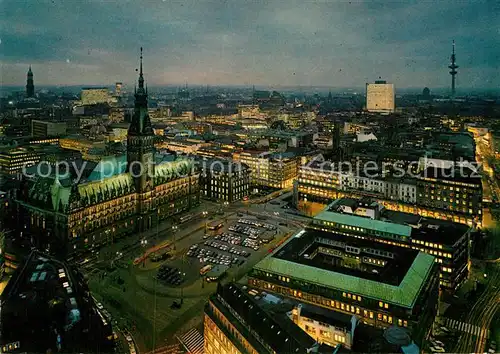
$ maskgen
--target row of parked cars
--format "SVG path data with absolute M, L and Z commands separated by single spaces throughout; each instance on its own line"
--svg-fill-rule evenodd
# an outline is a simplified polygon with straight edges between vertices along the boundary
M 243 234 L 249 237 L 256 239 L 260 233 L 260 231 L 256 229 L 249 227 L 241 225 L 233 225 L 228 228 L 230 232 L 233 232 Z
M 196 257 L 201 263 L 205 263 L 225 265 L 236 264 L 240 265 L 244 263 L 244 260 L 237 257 L 232 256 L 223 254 L 216 251 L 212 250 L 196 245 L 192 245 L 190 249 L 186 255 L 190 257 Z M 237 254 L 234 248 L 230 248 L 232 249 L 228 249 L 228 252 L 240 255 L 244 257 L 248 257 L 249 253 L 242 253 L 240 250 Z M 212 245 L 211 243 L 215 241 L 207 241 L 209 246 L 216 248 L 216 244 Z
M 240 245 L 246 247 L 251 248 L 255 251 L 259 249 L 259 243 L 262 241 L 258 240 L 258 237 L 253 237 L 243 238 L 239 236 L 231 234 L 232 233 L 222 233 L 224 234 L 216 235 L 213 239 L 217 240 L 231 244 L 236 245 Z
M 242 246 L 246 247 L 251 248 L 256 251 L 259 249 L 259 242 L 258 240 L 254 240 L 250 238 L 246 238 L 242 243 Z
M 179 270 L 178 268 L 171 267 L 167 265 L 162 265 L 159 269 L 156 278 L 161 281 L 170 285 L 179 286 L 184 280 L 184 278 L 182 274 Z
M 244 219 L 239 219 L 237 223 L 249 225 L 257 227 L 261 227 L 267 230 L 276 230 L 276 226 L 264 223 L 259 222 L 254 220 Z
M 220 241 L 235 245 L 240 245 L 242 241 L 242 238 L 239 236 L 226 232 L 224 232 L 224 233 L 216 235 L 214 238 L 216 240 L 220 240 Z
M 205 245 L 221 250 L 237 255 L 245 257 L 249 257 L 250 253 L 244 250 L 240 250 L 235 247 L 228 247 L 230 246 L 217 241 L 210 240 L 205 242 Z

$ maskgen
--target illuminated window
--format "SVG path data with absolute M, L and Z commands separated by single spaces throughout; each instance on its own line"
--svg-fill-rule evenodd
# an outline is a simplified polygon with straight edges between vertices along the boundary
M 406 320 L 404 320 L 403 323 L 404 327 L 408 327 L 406 326 L 408 325 Z
M 388 309 L 388 305 L 386 302 L 384 305 L 385 310 L 386 309 Z
M 379 307 L 383 308 L 383 302 L 379 302 Z

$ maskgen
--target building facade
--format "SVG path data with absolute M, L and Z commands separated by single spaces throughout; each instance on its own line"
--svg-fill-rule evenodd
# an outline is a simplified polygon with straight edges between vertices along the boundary
M 214 200 L 232 202 L 242 200 L 249 195 L 250 179 L 250 172 L 248 167 L 243 164 L 225 160 L 204 160 L 202 170 L 200 176 L 200 185 L 202 197 L 207 199 Z
M 408 331 L 415 342 L 420 346 L 429 334 L 437 312 L 439 293 L 439 278 L 434 257 L 419 251 L 382 244 L 334 233 L 307 229 L 299 232 L 254 267 L 249 274 L 249 285 L 263 291 L 275 293 L 304 303 L 322 307 L 329 310 L 356 316 L 364 324 L 380 328 L 398 326 Z
M 81 101 L 83 105 L 93 105 L 101 103 L 107 103 L 111 101 L 111 97 L 108 88 L 103 87 L 101 88 L 83 88 L 81 92 Z
M 56 122 L 36 120 L 31 120 L 31 133 L 32 137 L 36 138 L 57 137 L 61 136 L 66 134 L 67 127 L 65 122 Z
M 448 221 L 425 218 L 415 215 L 395 211 L 387 210 L 381 205 L 366 199 L 357 200 L 348 198 L 343 198 L 335 201 L 327 207 L 313 219 L 310 227 L 319 230 L 338 233 L 352 237 L 366 239 L 375 242 L 394 245 L 399 247 L 410 248 L 433 255 L 439 267 L 440 284 L 443 289 L 454 291 L 468 278 L 470 255 L 470 238 L 471 228 L 465 225 Z
M 315 340 L 305 333 L 288 318 L 281 319 L 264 309 L 242 288 L 238 284 L 231 283 L 224 286 L 219 285 L 215 294 L 211 296 L 208 303 L 205 307 L 204 326 L 204 348 L 206 354 L 232 353 L 239 354 L 258 354 L 324 352 L 333 352 L 333 348 L 324 345 L 319 347 Z
M 375 81 L 375 83 L 366 83 L 366 107 L 367 111 L 371 112 L 382 113 L 389 113 L 394 112 L 395 108 L 395 93 L 393 84 L 389 84 L 384 81 Z
M 250 168 L 250 181 L 252 186 L 261 186 L 281 189 L 286 188 L 291 188 L 293 184 L 293 180 L 297 177 L 297 173 L 300 160 L 295 154 L 283 153 L 256 152 L 242 151 L 236 159 Z
M 67 255 L 112 242 L 116 238 L 138 233 L 156 226 L 160 221 L 180 212 L 188 210 L 199 203 L 199 175 L 196 171 L 192 161 L 182 158 L 155 164 L 154 136 L 147 112 L 147 93 L 144 87 L 141 55 L 141 65 L 138 88 L 135 95 L 135 109 L 128 135 L 127 154 L 111 163 L 107 160 L 100 162 L 86 179 L 78 179 L 69 173 L 37 176 L 29 180 L 24 180 L 16 201 L 18 232 L 33 239 L 37 247 L 56 251 Z
M 386 177 L 369 177 L 354 173 L 339 171 L 337 166 L 329 162 L 313 162 L 299 168 L 297 190 L 299 202 L 315 202 L 327 205 L 334 199 L 343 197 L 356 198 L 368 197 L 374 199 L 388 209 L 419 215 L 436 219 L 451 221 L 478 227 L 482 227 L 482 187 L 480 177 L 472 171 L 468 171 L 466 176 L 458 177 L 460 172 L 454 175 L 447 169 L 442 171 L 431 168 L 420 172 L 415 178 L 404 177 L 400 178 Z

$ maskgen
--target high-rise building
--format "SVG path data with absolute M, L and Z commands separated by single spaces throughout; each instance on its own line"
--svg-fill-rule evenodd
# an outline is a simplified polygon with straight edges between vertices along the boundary
M 200 177 L 200 184 L 202 196 L 207 199 L 232 202 L 244 199 L 249 195 L 249 188 L 250 172 L 248 167 L 243 164 L 225 160 L 204 160 L 202 170 Z
M 123 86 L 122 82 L 116 82 L 115 85 L 115 94 L 116 96 L 120 96 L 121 95 Z
M 29 98 L 34 97 L 34 88 L 33 73 L 30 64 L 29 70 L 27 74 L 26 94 L 27 97 Z
M 380 80 L 373 83 L 366 83 L 366 110 L 370 112 L 387 113 L 394 112 L 395 108 L 395 92 L 393 84 L 386 83 L 386 81 Z
M 67 125 L 66 122 L 59 122 L 36 120 L 31 120 L 31 133 L 32 137 L 58 137 L 66 134 Z

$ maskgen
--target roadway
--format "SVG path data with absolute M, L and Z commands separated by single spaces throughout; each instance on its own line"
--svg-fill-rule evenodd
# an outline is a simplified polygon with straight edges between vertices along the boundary
M 483 293 L 476 302 L 468 314 L 464 322 L 480 327 L 479 335 L 472 333 L 462 333 L 453 352 L 458 353 L 484 353 L 484 350 L 488 336 L 491 322 L 500 306 L 500 268 L 498 264 L 492 263 L 487 274 L 489 280 Z
M 287 197 L 288 193 L 282 195 L 272 204 L 253 204 L 241 202 L 232 204 L 222 215 L 211 212 L 204 219 L 205 211 L 215 211 L 221 208 L 220 204 L 203 201 L 201 205 L 188 213 L 199 216 L 178 226 L 177 234 L 173 237 L 171 222 L 165 222 L 145 233 L 118 240 L 87 257 L 88 261 L 82 268 L 89 278 L 89 284 L 92 290 L 113 315 L 117 325 L 123 329 L 129 329 L 134 336 L 134 340 L 141 351 L 151 347 L 152 332 L 156 333 L 156 347 L 169 344 L 165 340 L 173 334 L 181 334 L 188 323 L 201 323 L 204 305 L 208 297 L 215 289 L 213 284 L 203 284 L 198 277 L 199 268 L 194 267 L 194 262 L 187 267 L 195 269 L 197 282 L 187 282 L 181 289 L 167 287 L 155 283 L 153 276 L 156 272 L 151 267 L 160 265 L 159 263 L 153 264 L 148 260 L 139 263 L 139 267 L 131 264 L 137 258 L 159 247 L 170 248 L 174 245 L 173 258 L 165 262 L 172 263 L 186 262 L 180 258 L 192 244 L 203 242 L 204 225 L 209 219 L 210 214 L 214 214 L 213 220 L 221 219 L 232 222 L 242 214 L 263 219 L 268 223 L 279 225 L 279 236 L 273 241 L 251 255 L 241 267 L 231 269 L 226 280 L 236 280 L 245 275 L 253 265 L 266 256 L 269 250 L 274 247 L 285 234 L 301 228 L 310 220 L 299 215 L 286 213 L 289 209 L 282 208 L 288 203 L 283 198 Z M 168 309 L 173 300 L 178 299 L 180 295 L 185 299 L 183 309 L 174 311 Z M 117 285 L 115 278 L 123 279 L 124 285 Z M 191 269 L 186 269 L 186 273 L 192 273 Z M 153 293 L 149 288 L 152 283 Z M 144 331 L 150 332 L 146 337 Z M 142 241 L 148 240 L 147 245 Z M 151 308 L 153 301 L 155 305 Z

